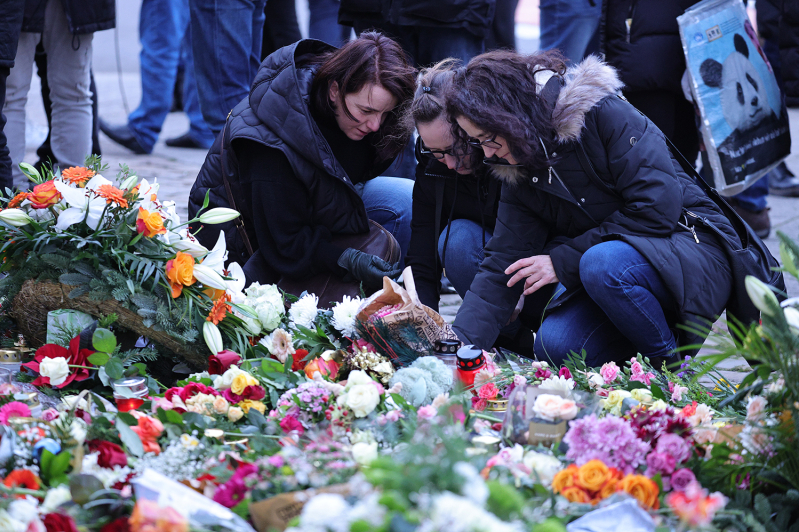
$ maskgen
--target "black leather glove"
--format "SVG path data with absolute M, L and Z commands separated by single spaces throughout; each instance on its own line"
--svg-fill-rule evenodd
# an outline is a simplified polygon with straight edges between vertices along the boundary
M 373 292 L 382 288 L 384 275 L 392 279 L 400 275 L 399 263 L 391 264 L 374 255 L 368 254 L 353 248 L 348 248 L 342 253 L 337 262 L 339 266 L 347 270 L 349 277 L 363 283 L 365 290 L 369 293 Z

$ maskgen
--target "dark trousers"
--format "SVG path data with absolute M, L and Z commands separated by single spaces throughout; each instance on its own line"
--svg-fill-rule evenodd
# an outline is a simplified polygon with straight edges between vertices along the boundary
M 265 17 L 263 30 L 261 56 L 261 61 L 275 51 L 297 41 L 302 38 L 297 19 L 294 0 L 268 0 L 264 8 Z
M 515 14 L 518 4 L 518 0 L 497 0 L 494 19 L 491 30 L 486 40 L 485 47 L 486 50 L 500 49 L 516 50 L 515 27 Z
M 4 192 L 6 188 L 13 188 L 13 182 L 11 172 L 11 168 L 12 162 L 7 144 L 7 140 L 4 132 L 4 128 L 6 121 L 5 115 L 1 112 L 5 102 L 6 84 L 6 80 L 10 72 L 10 68 L 4 67 L 0 67 L 0 192 Z

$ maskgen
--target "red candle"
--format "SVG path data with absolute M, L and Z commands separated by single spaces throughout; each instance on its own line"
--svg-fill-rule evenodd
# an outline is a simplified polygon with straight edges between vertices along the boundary
M 115 400 L 117 407 L 120 412 L 128 412 L 136 409 L 143 405 L 144 400 L 140 398 L 115 398 Z

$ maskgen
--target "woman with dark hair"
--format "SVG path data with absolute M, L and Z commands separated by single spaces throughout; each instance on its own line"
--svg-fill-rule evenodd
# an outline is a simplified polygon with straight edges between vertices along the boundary
M 572 352 L 586 351 L 588 365 L 595 366 L 611 360 L 620 361 L 640 353 L 659 363 L 670 358 L 678 346 L 703 342 L 703 338 L 676 328 L 680 324 L 707 326 L 723 311 L 731 293 L 732 279 L 728 258 L 714 235 L 702 222 L 708 220 L 736 239 L 731 223 L 696 183 L 687 175 L 655 125 L 617 94 L 621 86 L 615 70 L 592 56 L 567 70 L 561 58 L 552 51 L 525 56 L 500 50 L 477 57 L 455 75 L 448 98 L 448 112 L 472 146 L 481 146 L 494 174 L 503 180 L 497 224 L 484 260 L 453 325 L 462 341 L 489 348 L 523 292 L 525 296 L 558 284 L 535 341 L 535 354 L 559 364 Z M 546 243 L 554 238 L 567 239 L 547 252 Z
M 495 228 L 501 183 L 489 175 L 488 168 L 482 164 L 482 151 L 468 146 L 463 139 L 454 136 L 447 116 L 445 95 L 450 87 L 458 60 L 448 59 L 422 71 L 418 77 L 416 93 L 406 112 L 406 127 L 410 130 L 416 129 L 419 134 L 416 145 L 417 167 L 413 195 L 413 211 L 410 248 L 405 263 L 412 268 L 417 292 L 422 303 L 436 310 L 439 306 L 439 284 L 444 268 L 450 282 L 460 296 L 465 296 L 483 260 L 486 243 L 490 240 Z M 522 318 L 507 325 L 501 332 L 495 344 L 521 351 L 532 349 L 532 332 L 540 323 L 541 312 L 551 296 L 551 290 L 540 290 L 525 302 L 523 297 L 518 306 Z
M 409 243 L 412 181 L 380 176 L 403 147 L 408 138 L 398 122 L 400 107 L 413 95 L 414 73 L 398 43 L 378 33 L 367 33 L 337 49 L 320 41 L 304 40 L 278 50 L 262 62 L 249 96 L 233 109 L 223 131 L 211 149 L 190 194 L 189 209 L 191 217 L 200 209 L 209 190 L 212 206 L 234 206 L 243 214 L 244 230 L 230 223 L 223 227 L 231 260 L 247 261 L 246 239 L 255 253 L 243 268 L 248 280 L 271 284 L 281 279 L 302 280 L 324 273 L 361 282 L 368 291 L 381 287 L 383 275 L 399 275 L 399 266 L 353 248 L 344 248 L 332 241 L 334 236 L 370 233 L 370 218 L 388 229 L 397 238 L 404 256 Z M 219 235 L 211 226 L 197 234 L 203 244 L 210 248 Z

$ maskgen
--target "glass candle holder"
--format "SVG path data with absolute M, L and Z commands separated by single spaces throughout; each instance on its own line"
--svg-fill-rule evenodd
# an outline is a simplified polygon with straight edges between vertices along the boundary
M 146 378 L 139 376 L 121 378 L 113 381 L 114 397 L 117 407 L 120 412 L 127 412 L 138 408 L 143 405 L 145 399 L 148 395 L 148 390 Z

